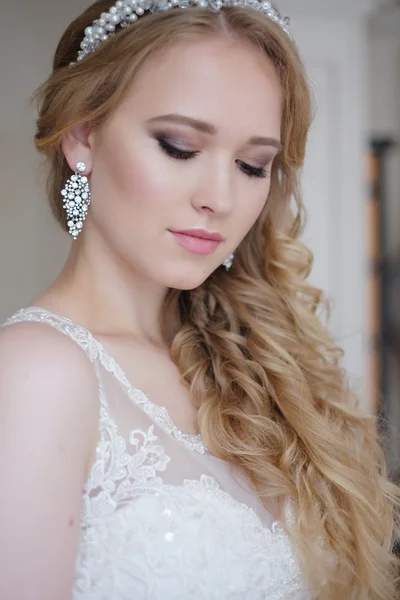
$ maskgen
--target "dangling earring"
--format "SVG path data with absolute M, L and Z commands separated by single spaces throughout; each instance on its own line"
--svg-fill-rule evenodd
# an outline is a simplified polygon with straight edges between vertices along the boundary
M 226 271 L 229 271 L 231 268 L 233 264 L 233 261 L 235 257 L 235 255 L 233 252 L 223 263 L 224 268 L 225 266 Z
M 67 213 L 69 233 L 75 240 L 83 228 L 83 224 L 86 218 L 89 206 L 91 202 L 91 196 L 90 189 L 87 177 L 82 175 L 86 169 L 86 164 L 80 161 L 76 166 L 76 173 L 70 177 L 61 193 L 64 201 L 63 206 Z

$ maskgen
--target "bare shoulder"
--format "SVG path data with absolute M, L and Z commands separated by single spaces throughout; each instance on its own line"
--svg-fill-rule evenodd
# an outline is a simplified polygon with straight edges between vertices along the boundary
M 47 325 L 38 323 L 20 323 L 0 328 L 0 480 L 2 484 L 0 503 L 0 529 L 4 545 L 9 551 L 0 564 L 0 598 L 71 599 L 76 553 L 78 548 L 82 492 L 97 441 L 99 412 L 99 390 L 94 366 L 80 347 L 65 335 Z M 15 564 L 24 565 L 23 577 Z
M 89 359 L 77 343 L 47 324 L 32 322 L 22 322 L 0 328 L 0 382 L 4 384 L 8 383 L 21 389 L 26 386 L 53 389 L 65 388 L 67 394 L 70 389 L 77 391 L 79 386 L 84 386 L 86 392 L 91 391 L 91 397 L 98 386 L 94 368 Z
M 72 434 L 76 441 L 82 444 L 82 452 L 92 454 L 96 438 L 99 413 L 99 394 L 97 378 L 94 367 L 85 353 L 75 342 L 55 329 L 45 324 L 29 322 L 23 322 L 0 328 L 0 416 L 4 417 L 10 428 L 14 427 L 18 430 L 29 417 L 31 426 L 35 426 L 38 436 L 42 427 L 51 422 L 53 431 L 59 430 L 60 437 Z
M 17 363 L 25 360 L 32 360 L 36 365 L 40 367 L 43 357 L 50 361 L 53 368 L 58 366 L 62 367 L 60 360 L 63 356 L 76 363 L 76 367 L 85 370 L 90 371 L 90 362 L 87 357 L 84 361 L 85 354 L 78 344 L 68 337 L 46 323 L 28 322 L 20 322 L 6 326 L 0 327 L 0 351 L 4 360 L 8 359 L 11 364 L 15 359 Z

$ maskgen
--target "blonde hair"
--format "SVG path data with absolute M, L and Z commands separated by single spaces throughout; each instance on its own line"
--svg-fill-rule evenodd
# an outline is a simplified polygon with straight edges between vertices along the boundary
M 304 69 L 294 44 L 276 24 L 252 10 L 234 8 L 215 13 L 206 9 L 174 10 L 141 18 L 134 26 L 121 31 L 79 63 L 69 68 L 69 63 L 76 60 L 84 29 L 109 8 L 110 2 L 102 0 L 95 3 L 69 26 L 57 48 L 52 76 L 36 93 L 39 111 L 35 141 L 51 165 L 48 186 L 50 202 L 58 221 L 66 228 L 60 191 L 71 173 L 61 149 L 61 140 L 74 126 L 84 123 L 97 128 L 113 113 L 147 58 L 174 42 L 196 36 L 228 35 L 254 45 L 273 61 L 283 89 L 282 150 L 272 169 L 270 196 L 261 216 L 239 247 L 233 269 L 229 274 L 218 268 L 199 288 L 189 291 L 169 290 L 163 310 L 163 331 L 171 353 L 198 406 L 199 423 L 207 447 L 218 457 L 244 468 L 266 506 L 283 521 L 282 506 L 290 498 L 295 519 L 284 524 L 296 548 L 311 586 L 317 586 L 320 600 L 394 600 L 396 563 L 391 551 L 395 507 L 399 505 L 400 491 L 388 481 L 374 418 L 361 414 L 339 363 L 341 352 L 317 316 L 323 301 L 322 293 L 307 283 L 313 256 L 299 240 L 305 217 L 297 179 L 304 160 L 307 137 L 312 118 L 310 96 Z M 295 198 L 296 212 L 291 209 L 291 198 Z

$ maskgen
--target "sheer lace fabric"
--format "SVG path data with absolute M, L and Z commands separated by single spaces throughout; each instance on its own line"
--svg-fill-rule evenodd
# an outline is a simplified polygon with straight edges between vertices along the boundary
M 207 451 L 200 436 L 185 435 L 174 426 L 166 410 L 156 405 L 142 392 L 131 385 L 122 370 L 90 332 L 66 319 L 34 307 L 19 312 L 6 322 L 7 326 L 20 321 L 37 321 L 53 327 L 79 344 L 93 364 L 99 380 L 100 423 L 96 458 L 83 491 L 81 519 L 81 539 L 76 565 L 73 600 L 309 600 L 311 596 L 303 580 L 298 560 L 284 531 L 274 522 L 240 472 Z

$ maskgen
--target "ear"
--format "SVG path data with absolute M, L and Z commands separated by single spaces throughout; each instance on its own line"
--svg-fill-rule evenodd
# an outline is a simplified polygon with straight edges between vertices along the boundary
M 62 140 L 61 146 L 66 159 L 72 171 L 76 172 L 76 167 L 79 162 L 83 162 L 86 166 L 85 175 L 90 175 L 92 170 L 93 160 L 92 137 L 90 133 L 88 125 L 82 124 L 71 130 Z

